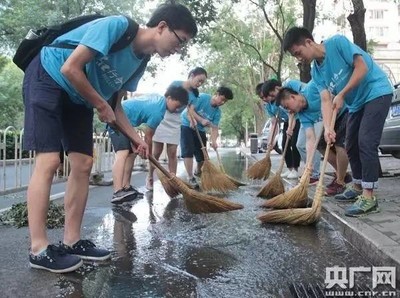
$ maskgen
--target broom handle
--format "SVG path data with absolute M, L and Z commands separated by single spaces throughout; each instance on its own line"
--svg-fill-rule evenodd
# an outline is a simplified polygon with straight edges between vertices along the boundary
M 290 143 L 291 136 L 286 135 L 287 137 L 285 143 L 285 145 L 284 150 L 282 154 L 282 158 L 280 163 L 279 168 L 276 174 L 277 175 L 279 174 L 280 175 L 283 169 L 285 159 L 285 155 L 288 147 L 289 141 Z
M 276 129 L 279 122 L 280 122 L 278 117 L 279 115 L 279 109 L 275 116 L 276 120 L 274 124 L 273 130 L 273 134 L 271 138 L 270 143 L 268 145 L 265 157 L 268 157 L 269 156 L 273 146 L 272 145 L 274 141 L 273 135 L 274 135 Z
M 328 144 L 327 143 L 325 151 L 324 158 L 320 175 L 320 178 L 318 182 L 317 188 L 322 188 L 323 186 L 323 180 L 327 164 L 327 162 L 330 150 L 330 145 Z M 334 128 L 337 114 L 337 110 L 336 107 L 333 111 L 330 125 L 330 129 L 333 130 Z
M 196 124 L 195 129 L 196 133 L 199 140 L 202 148 L 200 149 L 203 151 L 203 155 L 205 155 L 204 157 L 208 160 L 210 159 L 207 151 L 205 146 L 204 145 L 204 144 L 198 129 Z
M 148 156 L 149 161 L 157 168 L 166 176 L 170 179 L 172 178 L 172 175 L 162 166 L 160 164 L 150 153 Z M 112 127 L 112 128 L 117 130 L 123 134 L 124 136 L 128 138 L 133 145 L 137 147 L 138 146 L 136 142 L 127 134 L 126 130 L 121 127 L 118 123 L 115 123 Z
M 222 172 L 225 172 L 222 162 L 221 158 L 220 157 L 219 153 L 217 149 L 215 149 L 215 150 L 219 164 L 220 168 Z

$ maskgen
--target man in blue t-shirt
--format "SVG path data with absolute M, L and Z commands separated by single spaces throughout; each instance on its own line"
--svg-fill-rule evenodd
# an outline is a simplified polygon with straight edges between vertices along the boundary
M 323 119 L 325 130 L 324 137 L 329 144 L 335 142 L 336 134 L 329 128 L 333 109 L 339 109 L 346 103 L 349 110 L 346 132 L 346 148 L 350 163 L 353 176 L 353 184 L 343 194 L 335 196 L 336 200 L 351 202 L 357 200 L 354 204 L 345 210 L 345 215 L 355 217 L 370 213 L 379 211 L 377 199 L 373 194 L 373 190 L 378 187 L 379 165 L 378 146 L 380 141 L 384 123 L 392 100 L 392 87 L 385 73 L 373 60 L 369 54 L 343 36 L 336 35 L 319 44 L 315 42 L 312 35 L 307 29 L 299 27 L 293 27 L 286 33 L 283 45 L 285 51 L 289 51 L 292 56 L 296 57 L 299 61 L 312 64 L 312 78 L 316 83 L 321 94 Z M 335 95 L 332 102 L 330 94 Z
M 289 114 L 288 111 L 275 105 L 275 97 L 282 88 L 282 83 L 279 80 L 271 79 L 264 82 L 261 88 L 261 92 L 257 94 L 264 101 L 266 114 L 271 118 L 271 124 L 274 128 L 276 121 L 281 120 L 284 124 L 283 131 L 282 148 L 284 148 L 287 137 L 290 136 L 290 140 L 284 157 L 288 170 L 280 175 L 289 179 L 298 179 L 298 169 L 300 165 L 301 157 L 296 145 L 300 126 L 298 119 L 295 119 L 294 114 Z M 295 80 L 290 80 L 283 84 L 286 87 L 291 87 L 299 91 L 304 85 L 301 81 Z M 268 144 L 272 144 L 270 140 L 274 140 L 275 134 L 278 131 L 270 130 L 270 134 L 268 138 Z
M 224 87 L 219 87 L 214 95 L 200 93 L 198 98 L 191 103 L 191 109 L 187 108 L 182 112 L 181 117 L 182 122 L 181 127 L 181 157 L 184 158 L 184 162 L 188 177 L 188 182 L 197 188 L 198 184 L 197 181 L 193 174 L 193 156 L 195 156 L 199 173 L 203 164 L 204 158 L 201 148 L 201 144 L 194 127 L 192 127 L 194 123 L 197 123 L 197 128 L 203 143 L 206 147 L 207 141 L 206 132 L 206 128 L 210 128 L 211 146 L 215 149 L 217 149 L 217 139 L 219 135 L 218 127 L 221 117 L 221 113 L 220 106 L 224 105 L 229 100 L 233 100 L 233 94 L 230 88 Z
M 143 125 L 144 139 L 150 150 L 152 149 L 152 139 L 156 129 L 164 117 L 167 110 L 171 113 L 175 113 L 179 111 L 188 104 L 188 92 L 183 87 L 175 86 L 170 86 L 167 90 L 164 96 L 156 94 L 148 94 L 126 100 L 122 102 L 122 107 L 128 120 L 133 127 L 137 127 Z M 140 194 L 131 184 L 131 175 L 136 154 L 134 154 L 130 140 L 122 134 L 110 129 L 110 136 L 116 156 L 112 171 L 113 173 L 113 179 L 114 193 L 111 202 L 115 204 L 119 204 L 133 199 Z M 129 194 L 127 190 L 131 190 L 134 194 Z
M 25 70 L 23 89 L 25 112 L 24 149 L 36 151 L 35 167 L 28 188 L 27 196 L 29 228 L 31 241 L 29 259 L 31 267 L 61 273 L 73 271 L 82 265 L 82 259 L 101 261 L 111 257 L 109 250 L 99 249 L 90 240 L 81 240 L 81 225 L 89 190 L 89 176 L 93 161 L 92 155 L 93 147 L 92 135 L 93 113 L 94 107 L 101 121 L 112 125 L 117 123 L 136 143 L 137 153 L 145 158 L 149 152 L 148 145 L 141 139 L 124 115 L 120 101 L 126 91 L 135 91 L 139 80 L 143 74 L 142 60 L 146 61 L 149 56 L 157 53 L 162 57 L 179 52 L 184 45 L 197 34 L 196 22 L 188 9 L 183 5 L 171 3 L 161 5 L 156 9 L 145 27 L 139 27 L 137 32 L 130 45 L 116 52 L 110 52 L 111 48 L 124 34 L 129 25 L 125 16 L 112 16 L 96 19 L 58 37 L 53 44 L 66 43 L 77 47 L 73 49 L 45 46 Z M 65 226 L 61 249 L 49 244 L 46 229 L 46 217 L 53 174 L 60 163 L 59 154 L 61 144 L 68 155 L 71 166 L 65 197 Z M 116 103 L 114 112 L 108 102 Z
M 315 146 L 316 138 L 316 134 L 314 125 L 321 122 L 321 99 L 315 82 L 311 80 L 299 93 L 291 88 L 283 88 L 276 97 L 276 104 L 280 105 L 289 111 L 296 114 L 300 120 L 301 126 L 305 131 L 306 139 L 306 143 L 307 161 L 311 158 L 310 154 Z M 344 146 L 347 117 L 347 107 L 343 106 L 338 115 L 335 125 L 336 141 L 334 147 L 330 149 L 328 160 L 336 172 L 336 177 L 326 188 L 326 194 L 331 196 L 344 192 L 346 183 L 351 182 L 351 175 L 346 173 L 349 161 Z M 323 137 L 319 141 L 317 148 L 323 155 L 325 151 L 326 143 Z M 320 125 L 318 135 L 321 131 L 323 125 Z M 320 153 L 318 157 L 320 160 Z

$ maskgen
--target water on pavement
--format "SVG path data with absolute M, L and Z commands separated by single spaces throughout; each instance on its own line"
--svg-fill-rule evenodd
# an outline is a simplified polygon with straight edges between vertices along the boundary
M 86 264 L 76 273 L 61 276 L 59 283 L 60 296 L 69 297 L 263 297 L 290 297 L 289 286 L 297 283 L 324 284 L 325 268 L 337 265 L 345 267 L 356 266 L 371 266 L 347 241 L 324 220 L 312 226 L 262 225 L 256 218 L 262 211 L 259 206 L 263 200 L 254 196 L 261 184 L 253 183 L 227 195 L 232 201 L 244 204 L 244 209 L 220 214 L 190 214 L 185 208 L 182 198 L 169 199 L 163 191 L 161 185 L 156 183 L 154 193 L 147 192 L 143 198 L 128 205 L 113 207 L 111 211 L 105 213 L 93 237 L 98 245 L 107 247 L 113 251 L 112 260 L 105 264 Z M 226 170 L 231 176 L 241 179 L 247 161 L 241 158 L 232 151 L 223 152 L 223 160 Z M 358 282 L 368 282 L 368 276 L 359 276 Z

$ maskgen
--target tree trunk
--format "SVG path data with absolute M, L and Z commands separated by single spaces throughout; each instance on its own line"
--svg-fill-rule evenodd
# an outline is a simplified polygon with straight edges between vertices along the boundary
M 367 50 L 367 45 L 365 29 L 364 22 L 365 24 L 365 14 L 366 10 L 363 3 L 363 0 L 352 0 L 353 5 L 354 9 L 354 12 L 347 17 L 348 21 L 349 21 L 352 32 L 353 38 L 354 43 L 359 46 L 359 47 L 365 51 Z
M 314 27 L 316 12 L 316 0 L 302 0 L 303 8 L 303 27 L 307 28 L 312 34 Z M 309 64 L 303 64 L 299 63 L 298 65 L 300 72 L 300 80 L 303 82 L 307 82 L 311 80 L 311 72 L 310 74 L 311 69 Z

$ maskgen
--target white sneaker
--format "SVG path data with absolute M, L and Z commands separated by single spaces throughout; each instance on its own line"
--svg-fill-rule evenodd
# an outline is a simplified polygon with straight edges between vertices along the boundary
M 289 169 L 287 170 L 283 173 L 281 175 L 282 178 L 284 178 L 288 176 L 291 172 Z
M 287 177 L 289 179 L 298 179 L 299 175 L 297 171 L 296 170 L 292 170 Z

